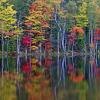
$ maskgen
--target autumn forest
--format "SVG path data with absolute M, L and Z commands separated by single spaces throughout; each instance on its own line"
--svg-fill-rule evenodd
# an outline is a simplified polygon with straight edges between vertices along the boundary
M 100 0 L 0 0 L 0 100 L 100 100 L 100 95 L 99 97 L 100 90 L 100 86 L 98 85 L 100 82 L 100 23 Z

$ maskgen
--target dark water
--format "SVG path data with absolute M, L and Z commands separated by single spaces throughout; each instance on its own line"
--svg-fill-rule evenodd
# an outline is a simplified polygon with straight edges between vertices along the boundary
M 2 59 L 0 59 L 0 100 L 100 100 L 100 58 L 96 56 L 95 57 L 91 56 L 87 56 L 81 57 L 82 56 L 73 57 L 69 57 L 65 56 L 61 57 L 51 57 L 49 56 L 45 57 L 41 56 L 37 56 L 35 57 L 9 57 Z

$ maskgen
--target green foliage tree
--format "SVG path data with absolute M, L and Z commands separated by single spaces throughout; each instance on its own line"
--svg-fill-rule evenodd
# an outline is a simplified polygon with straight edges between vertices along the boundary
M 78 13 L 76 16 L 76 25 L 84 28 L 85 27 L 88 25 L 88 21 L 87 10 L 87 6 L 88 6 L 86 2 L 83 2 L 82 5 L 79 6 Z

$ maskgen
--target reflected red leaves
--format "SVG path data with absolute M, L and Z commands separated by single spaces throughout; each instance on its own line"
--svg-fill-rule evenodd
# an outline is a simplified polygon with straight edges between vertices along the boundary
M 48 79 L 46 79 L 42 81 L 40 85 L 41 85 L 41 88 L 46 88 L 44 87 L 49 86 L 50 82 L 50 80 Z
M 70 77 L 70 78 L 73 82 L 78 83 L 84 79 L 84 75 L 82 74 L 78 75 L 78 76 L 74 74 L 76 73 L 73 73 Z
M 22 41 L 22 43 L 26 46 L 30 46 L 31 40 L 32 39 L 28 36 L 23 36 Z
M 96 79 L 100 80 L 100 68 L 98 67 L 96 67 Z
M 84 77 L 83 73 L 80 72 L 80 70 L 73 68 L 75 67 L 71 64 L 68 64 L 68 73 L 70 80 L 71 80 L 75 83 L 78 83 L 84 79 Z M 78 75 L 76 74 L 79 73 Z
M 25 73 L 30 73 L 31 71 L 31 67 L 30 69 L 29 63 L 27 63 L 23 65 L 22 68 L 22 72 Z
M 48 70 L 52 64 L 53 62 L 51 58 L 47 57 L 46 57 L 44 61 L 44 65 L 46 70 Z
M 44 80 L 44 72 L 40 69 L 38 60 L 34 58 L 32 58 L 31 62 L 32 66 L 32 70 L 35 66 L 36 69 L 34 73 L 34 75 L 31 74 L 31 72 L 28 76 L 28 81 L 27 79 L 24 83 L 25 90 L 27 90 L 28 96 L 29 98 L 27 99 L 32 100 L 41 100 L 41 98 L 44 100 L 48 100 L 48 97 L 52 95 L 51 91 L 50 90 L 50 86 L 49 88 L 50 84 L 50 80 L 45 78 Z M 28 71 L 29 69 L 28 63 L 26 64 L 24 64 L 24 72 L 28 72 L 26 71 L 28 67 Z M 45 61 L 49 64 L 52 64 L 50 62 L 48 63 L 48 61 L 51 61 L 50 57 L 49 59 L 48 57 Z
M 27 91 L 29 94 L 29 95 L 33 93 L 34 84 L 33 84 L 28 81 L 24 83 L 24 86 Z
M 53 100 L 53 98 L 51 97 L 53 97 L 52 93 L 52 89 L 50 87 L 50 79 L 48 80 L 46 79 L 42 81 L 40 85 L 41 85 L 41 91 L 42 89 L 41 94 L 41 96 L 43 100 Z M 48 97 L 49 97 L 49 98 L 48 99 Z

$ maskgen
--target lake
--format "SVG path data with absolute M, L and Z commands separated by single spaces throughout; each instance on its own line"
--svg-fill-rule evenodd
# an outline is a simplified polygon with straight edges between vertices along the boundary
M 54 56 L 56 57 L 49 56 L 45 56 L 41 55 L 41 56 L 36 55 L 38 56 L 33 56 L 23 57 L 19 56 L 15 57 L 5 57 L 2 59 L 0 59 L 0 100 L 100 100 L 100 61 L 99 63 L 100 59 L 99 56 L 72 56 Z

